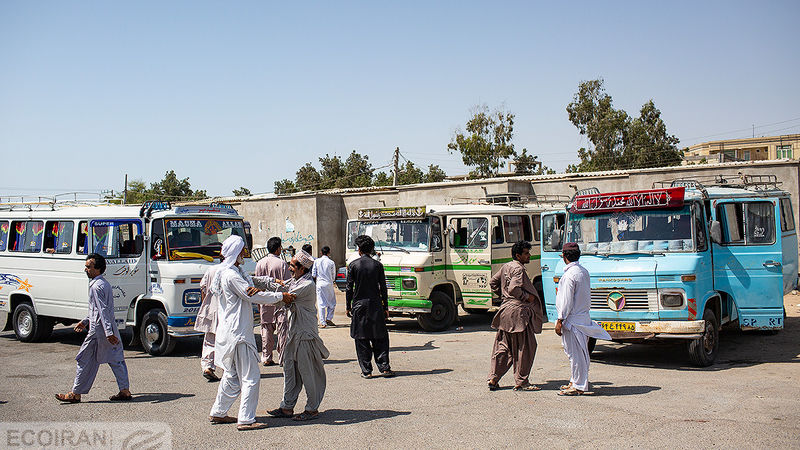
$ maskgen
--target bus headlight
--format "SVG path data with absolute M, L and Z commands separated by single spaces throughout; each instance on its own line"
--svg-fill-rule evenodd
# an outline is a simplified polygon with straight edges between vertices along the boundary
M 417 282 L 416 278 L 406 278 L 402 280 L 402 288 L 405 290 L 410 290 L 412 291 L 417 289 Z
M 675 307 L 679 307 L 683 305 L 683 295 L 676 292 L 670 293 L 662 293 L 660 299 L 662 307 L 668 307 L 672 308 Z

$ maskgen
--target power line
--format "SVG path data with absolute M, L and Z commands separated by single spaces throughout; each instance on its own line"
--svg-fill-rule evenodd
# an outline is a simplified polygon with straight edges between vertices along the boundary
M 746 131 L 750 131 L 754 129 L 762 128 L 800 120 L 800 117 L 796 118 L 772 123 L 755 126 L 719 133 L 712 134 L 698 137 L 688 138 L 687 141 L 691 141 L 700 139 L 704 139 L 710 137 L 719 136 L 739 132 Z

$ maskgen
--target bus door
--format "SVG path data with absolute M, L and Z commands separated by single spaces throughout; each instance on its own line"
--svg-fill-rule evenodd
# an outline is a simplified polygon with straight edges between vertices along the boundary
M 429 250 L 431 254 L 431 267 L 432 279 L 434 283 L 441 281 L 446 279 L 446 256 L 443 235 L 443 227 L 442 218 L 438 216 L 430 216 L 430 245 Z
M 564 264 L 561 255 L 561 247 L 563 243 L 566 215 L 562 210 L 561 212 L 541 213 L 540 229 L 541 255 L 540 262 L 545 305 L 548 321 L 554 322 L 557 318 L 555 304 L 556 289 L 557 285 L 554 280 L 554 277 L 560 277 L 563 273 Z
M 714 286 L 716 290 L 729 293 L 734 300 L 738 313 L 740 327 L 744 329 L 783 329 L 783 285 L 782 252 L 779 236 L 776 232 L 778 220 L 775 201 L 770 199 L 746 201 L 730 199 L 716 201 L 716 218 L 720 222 L 722 233 L 721 243 L 713 243 Z M 697 310 L 697 318 L 701 320 L 703 312 Z
M 90 221 L 90 246 L 91 252 L 98 253 L 106 257 L 107 266 L 104 275 L 107 281 L 111 284 L 114 303 L 115 319 L 119 328 L 124 328 L 128 309 L 135 298 L 146 291 L 147 279 L 145 260 L 142 256 L 143 244 L 143 230 L 141 221 L 137 219 L 100 219 Z
M 489 283 L 492 274 L 491 222 L 491 216 L 449 216 L 448 231 L 448 248 L 446 262 L 449 278 L 457 284 L 462 294 L 464 306 L 468 308 L 489 308 L 492 304 L 492 296 Z

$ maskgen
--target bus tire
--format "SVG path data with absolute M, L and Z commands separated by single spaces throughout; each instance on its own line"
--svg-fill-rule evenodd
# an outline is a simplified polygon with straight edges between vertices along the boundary
M 18 340 L 22 342 L 35 342 L 43 340 L 50 336 L 55 322 L 50 318 L 37 315 L 32 304 L 24 302 L 17 305 L 13 312 L 12 321 L 15 334 Z
M 701 367 L 707 367 L 713 364 L 717 356 L 719 343 L 719 333 L 716 316 L 711 309 L 705 309 L 703 316 L 705 323 L 705 330 L 702 338 L 690 341 L 688 345 L 689 356 L 693 364 Z
M 588 340 L 588 352 L 590 356 L 593 352 L 595 348 L 597 341 L 597 339 L 592 337 L 589 337 Z
M 457 313 L 456 306 L 451 297 L 442 292 L 437 291 L 432 293 L 429 300 L 432 302 L 431 313 L 421 314 L 417 314 L 417 320 L 421 328 L 426 331 L 442 331 L 448 328 L 455 320 Z
M 154 356 L 161 356 L 169 354 L 174 348 L 177 341 L 168 334 L 168 328 L 166 312 L 160 308 L 154 308 L 147 311 L 143 316 L 139 328 L 139 338 L 142 344 L 144 351 Z

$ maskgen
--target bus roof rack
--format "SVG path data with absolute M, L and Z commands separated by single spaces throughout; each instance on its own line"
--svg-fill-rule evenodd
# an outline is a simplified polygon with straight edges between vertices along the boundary
M 8 211 L 17 210 L 54 210 L 59 207 L 107 205 L 111 204 L 103 194 L 94 192 L 70 192 L 50 196 L 20 195 L 4 196 L 0 197 L 0 210 Z
M 772 174 L 760 175 L 751 175 L 739 173 L 735 175 L 717 175 L 687 179 L 679 179 L 653 182 L 653 187 L 673 187 L 682 186 L 687 188 L 700 190 L 707 198 L 707 187 L 724 187 L 744 189 L 754 191 L 759 191 L 780 190 L 779 185 L 783 183 L 777 180 L 777 176 Z
M 449 204 L 453 205 L 462 204 L 491 205 L 517 206 L 519 207 L 534 203 L 538 204 L 545 203 L 551 204 L 554 203 L 568 203 L 569 197 L 564 195 L 550 194 L 536 194 L 526 195 L 515 193 L 502 193 L 500 194 L 489 194 L 483 197 L 471 198 L 455 198 L 450 200 Z

